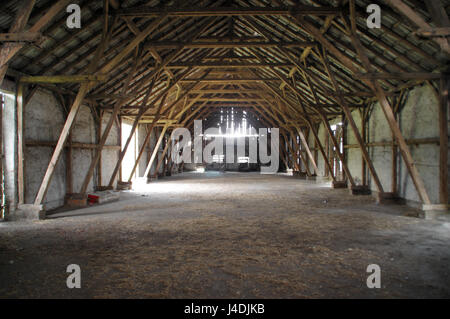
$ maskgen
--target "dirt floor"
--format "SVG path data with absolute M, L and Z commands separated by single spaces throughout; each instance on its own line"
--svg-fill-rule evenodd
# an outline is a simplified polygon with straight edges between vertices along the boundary
M 122 192 L 120 201 L 73 211 L 53 214 L 48 220 L 33 222 L 0 222 L 0 297 L 65 298 L 350 298 L 411 298 L 450 297 L 450 222 L 426 220 L 410 217 L 418 212 L 408 207 L 376 205 L 371 196 L 351 196 L 347 190 L 332 189 L 328 186 L 287 176 L 270 176 L 253 173 L 188 173 L 164 179 L 139 188 L 139 192 Z M 68 289 L 66 285 L 66 266 L 77 263 L 81 268 L 81 289 Z M 366 284 L 368 264 L 378 264 L 381 268 L 382 289 L 368 289 Z

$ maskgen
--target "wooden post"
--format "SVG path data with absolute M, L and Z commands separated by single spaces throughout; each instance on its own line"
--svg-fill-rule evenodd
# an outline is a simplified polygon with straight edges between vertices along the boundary
M 157 112 L 157 113 L 150 126 L 146 136 L 137 156 L 136 159 L 135 163 L 128 179 L 128 182 L 130 182 L 132 178 L 132 177 L 136 170 L 141 158 L 143 155 L 146 149 L 148 143 L 150 139 L 153 128 L 156 124 L 158 121 L 160 117 L 160 113 L 163 105 L 164 105 L 167 95 L 167 93 L 161 101 Z
M 70 133 L 68 137 L 66 152 L 66 193 L 68 194 L 72 194 L 73 192 L 73 181 L 72 160 L 72 134 Z
M 161 155 L 161 156 L 158 161 L 155 171 L 154 177 L 157 177 L 158 175 L 159 170 L 162 164 L 164 164 L 163 166 L 163 170 L 161 171 L 165 172 L 166 168 L 166 164 L 165 161 L 167 157 L 167 152 L 169 148 L 170 142 L 170 136 L 168 141 L 166 138 L 163 138 L 165 146 L 164 144 L 164 147 L 163 152 Z
M 52 156 L 37 194 L 35 200 L 34 205 L 40 205 L 43 201 L 47 192 L 55 169 L 66 142 L 69 135 L 77 114 L 86 95 L 91 87 L 91 82 L 85 82 L 81 84 L 77 94 L 71 107 L 65 123 Z M 102 56 L 104 50 L 110 39 L 110 35 L 112 35 L 112 27 L 109 34 L 105 24 L 102 35 L 102 39 L 96 50 L 93 58 L 88 65 L 88 73 L 93 72 L 97 66 L 98 62 Z M 57 13 L 60 8 L 59 6 L 63 5 L 71 0 L 59 0 L 35 25 L 38 30 L 28 30 L 31 31 L 37 31 L 49 21 L 42 20 L 43 18 L 50 19 Z M 108 16 L 105 11 L 105 20 Z M 43 23 L 40 25 L 37 23 Z
M 332 70 L 329 65 L 328 59 L 324 50 L 322 58 L 326 71 L 333 86 L 338 95 L 337 99 L 339 104 L 344 112 L 356 139 L 359 145 L 362 152 L 364 158 L 368 166 L 373 178 L 375 184 L 379 193 L 385 193 L 374 166 L 371 160 L 365 144 L 360 134 L 357 126 L 355 122 L 352 114 L 346 102 L 341 95 L 341 91 L 333 71 Z
M 364 143 L 367 143 L 367 127 L 366 122 L 367 124 L 366 117 L 367 113 L 365 112 L 360 112 L 361 116 L 361 127 L 362 139 Z M 361 152 L 361 158 L 362 164 L 361 162 L 362 173 L 361 171 L 362 177 L 362 185 L 364 186 L 368 186 L 367 177 L 367 170 L 366 163 L 364 159 L 364 157 Z
M 17 180 L 18 190 L 18 204 L 24 204 L 24 198 L 25 194 L 24 185 L 25 181 L 24 180 L 24 136 L 23 138 L 24 130 L 23 121 L 24 109 L 23 111 L 24 103 L 24 88 L 23 84 L 19 83 L 17 87 L 16 101 L 17 121 L 17 174 L 18 182 Z
M 300 138 L 304 146 L 309 159 L 317 176 L 318 174 L 319 176 L 319 170 L 316 164 L 313 154 L 312 154 L 310 149 L 306 138 L 304 134 L 301 129 L 297 128 Z M 309 164 L 307 160 L 305 163 L 305 164 L 309 169 Z
M 102 150 L 105 144 L 111 129 L 115 121 L 116 117 L 119 113 L 124 99 L 122 98 L 117 100 L 114 106 L 113 110 L 107 123 L 104 132 L 99 134 L 101 137 L 98 143 L 99 147 L 95 150 L 94 157 L 91 162 L 91 164 L 87 172 L 84 180 L 80 190 L 81 194 L 85 193 L 94 172 L 94 170 L 101 157 Z M 134 59 L 135 57 L 135 62 L 129 73 L 123 82 L 123 85 L 121 91 L 122 94 L 125 94 L 130 85 L 130 84 L 138 66 L 139 66 L 142 60 L 142 55 L 136 49 Z
M 448 162 L 448 109 L 450 106 L 449 97 L 450 83 L 449 79 L 442 78 L 440 82 L 440 92 L 439 115 L 440 145 L 440 174 L 439 193 L 440 203 L 447 205 L 448 203 Z
M 69 135 L 79 109 L 84 98 L 89 88 L 89 84 L 87 83 L 82 84 L 78 93 L 74 101 L 69 113 L 62 131 L 59 138 L 53 154 L 43 179 L 36 197 L 34 205 L 40 205 L 42 202 L 48 190 L 48 188 L 56 166 L 67 139 L 68 135 Z
M 329 135 L 327 131 L 325 129 L 324 133 L 325 141 L 324 140 L 325 146 L 325 155 L 328 160 L 330 158 L 329 145 Z M 329 176 L 329 173 L 331 173 L 333 177 L 334 176 L 332 166 L 330 162 L 329 168 L 330 166 L 329 171 L 327 171 L 325 172 L 325 176 Z
M 398 172 L 397 165 L 398 149 L 396 143 L 395 136 L 392 132 L 392 154 L 391 181 L 391 191 L 393 194 L 397 194 L 398 190 L 397 189 L 398 178 L 397 177 Z M 394 116 L 396 115 L 394 112 Z
M 169 124 L 166 124 L 163 128 L 158 140 L 155 146 L 152 154 L 145 171 L 144 176 L 144 177 L 148 177 L 151 169 L 151 167 L 158 153 L 159 148 L 162 141 L 165 133 L 168 128 Z M 132 176 L 130 176 L 129 181 L 130 181 Z
M 120 116 L 118 118 L 118 138 L 120 146 L 121 146 L 119 150 L 118 151 L 118 157 L 120 161 L 123 146 L 122 143 L 122 120 Z M 119 164 L 118 162 L 119 177 L 119 180 L 122 180 L 122 163 L 121 160 Z M 117 174 L 116 167 L 115 170 L 115 175 L 113 172 L 112 179 L 109 183 L 109 186 L 113 186 L 112 185 Z
M 97 186 L 102 186 L 102 152 L 101 147 L 98 151 L 99 153 L 99 157 L 97 167 Z M 99 113 L 98 125 L 97 138 L 97 143 L 100 143 L 101 138 L 102 134 L 102 125 L 103 115 L 104 111 L 100 110 Z
M 336 150 L 336 153 L 341 162 L 342 162 L 343 168 L 350 183 L 352 187 L 356 185 L 348 167 L 344 157 L 342 153 L 341 152 L 339 143 L 338 143 L 330 126 L 328 120 L 321 110 L 319 113 L 325 128 L 325 135 L 327 131 L 329 135 L 326 135 L 327 139 L 326 140 L 328 145 L 329 143 L 329 139 L 331 139 L 333 145 Z M 335 160 L 333 160 L 333 165 L 335 165 Z
M 1 207 L 0 210 L 0 220 L 4 219 L 5 209 L 6 204 L 3 200 L 4 196 L 4 187 L 3 189 L 4 182 L 3 178 L 4 174 L 4 162 L 3 131 L 3 115 L 4 97 L 1 93 L 0 95 L 0 197 L 1 195 L 0 202 Z
M 427 205 L 431 205 L 431 202 L 422 179 L 414 162 L 412 155 L 393 113 L 393 109 L 390 104 L 382 87 L 376 80 L 369 80 L 365 82 L 373 91 L 376 95 L 385 116 L 394 136 L 395 136 L 401 154 L 415 186 L 418 194 L 423 203 Z M 350 12 L 351 20 L 349 24 L 351 27 L 351 32 L 350 37 L 354 46 L 363 65 L 367 72 L 372 72 L 372 65 L 356 33 L 355 0 L 350 0 L 349 4 L 350 6 Z M 354 69 L 352 65 L 352 72 L 357 73 Z M 369 170 L 371 167 L 369 163 Z

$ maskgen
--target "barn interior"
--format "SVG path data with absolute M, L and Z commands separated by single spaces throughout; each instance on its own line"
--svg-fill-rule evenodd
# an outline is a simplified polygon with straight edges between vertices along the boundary
M 449 116 L 450 0 L 275 0 L 169 0 L 4 0 L 0 6 L 1 187 L 0 238 L 0 298 L 30 297 L 35 298 L 306 298 L 353 297 L 386 298 L 450 297 L 450 224 L 448 216 Z M 67 265 L 78 264 L 82 271 L 82 289 L 66 288 Z M 368 265 L 379 265 L 383 275 L 380 289 L 370 289 L 366 284 Z M 215 138 L 225 144 L 215 148 L 211 161 L 206 161 L 203 151 Z M 275 161 L 276 169 L 266 174 L 261 172 Z M 193 141 L 176 133 L 186 128 Z M 193 145 L 200 145 L 200 161 Z

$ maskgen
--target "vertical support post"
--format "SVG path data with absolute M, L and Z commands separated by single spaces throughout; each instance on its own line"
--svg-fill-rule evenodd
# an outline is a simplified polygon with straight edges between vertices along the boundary
M 18 198 L 18 204 L 24 204 L 24 182 L 24 146 L 23 135 L 24 131 L 23 122 L 24 93 L 24 86 L 22 83 L 18 83 L 16 98 L 17 124 L 17 172 Z
M 325 155 L 328 160 L 329 166 L 329 170 L 326 170 L 325 175 L 326 176 L 328 177 L 331 172 L 332 177 L 333 175 L 334 177 L 332 165 L 329 160 L 330 158 L 330 153 L 329 140 L 329 136 L 326 130 L 324 132 L 325 139 L 324 144 L 325 142 Z
M 72 161 L 72 134 L 70 133 L 68 137 L 66 152 L 66 193 L 68 194 L 72 194 L 73 192 L 73 182 Z
M 97 186 L 101 186 L 102 184 L 102 151 L 100 147 L 98 151 L 99 153 L 99 157 L 97 167 Z M 97 139 L 97 143 L 100 143 L 101 138 L 102 134 L 102 128 L 103 112 L 101 109 L 99 113 L 98 124 Z
M 449 97 L 450 83 L 449 79 L 441 78 L 440 83 L 440 92 L 439 115 L 440 145 L 440 168 L 439 181 L 440 179 L 439 195 L 440 203 L 447 205 L 448 203 L 448 136 L 448 109 L 450 106 Z
M 4 182 L 3 178 L 4 174 L 3 172 L 4 170 L 4 162 L 3 129 L 3 110 L 4 102 L 3 97 L 0 93 L 0 197 L 1 195 L 0 202 L 1 207 L 0 210 L 0 220 L 5 218 L 5 208 L 6 204 L 3 200 L 4 196 L 4 186 L 3 188 Z
M 118 137 L 119 143 L 121 147 L 118 152 L 118 158 L 120 159 L 121 157 L 123 145 L 122 144 L 122 119 L 119 115 L 118 120 Z M 122 180 L 122 163 L 121 160 L 119 164 L 118 162 L 119 174 L 119 180 Z M 116 174 L 113 174 L 112 179 L 112 181 L 110 181 L 109 186 L 112 186 L 113 183 L 117 173 L 117 172 L 115 169 Z
M 397 164 L 398 150 L 396 142 L 395 136 L 392 132 L 392 162 L 391 181 L 391 191 L 393 194 L 397 194 L 397 183 L 398 181 L 397 176 L 398 172 L 397 168 Z M 393 116 L 396 116 L 395 112 Z
M 318 140 L 314 139 L 314 157 L 315 163 L 318 163 L 318 146 L 317 141 Z M 311 131 L 315 130 L 315 128 L 310 128 Z
M 367 142 L 367 119 L 366 117 L 367 113 L 363 111 L 363 112 L 359 113 L 361 114 L 361 131 L 363 143 L 366 144 Z M 366 162 L 363 155 L 361 153 L 361 162 L 362 160 L 361 166 L 362 170 L 361 174 L 362 178 L 362 183 L 363 187 L 368 185 L 367 176 L 367 169 Z

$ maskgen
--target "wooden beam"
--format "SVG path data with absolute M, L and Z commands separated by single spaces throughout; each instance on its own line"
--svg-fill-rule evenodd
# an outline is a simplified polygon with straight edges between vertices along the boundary
M 97 149 L 101 146 L 97 144 L 85 143 L 81 143 L 73 142 L 69 143 L 70 136 L 69 134 L 68 141 L 64 147 L 68 149 L 70 148 L 81 149 Z M 57 142 L 45 141 L 40 141 L 28 140 L 24 142 L 27 147 L 50 147 L 54 148 L 57 144 Z M 120 145 L 106 145 L 105 144 L 104 149 L 115 150 L 120 150 Z
M 298 132 L 302 143 L 305 148 L 307 154 L 310 160 L 316 174 L 316 175 L 320 175 L 319 170 L 315 161 L 313 154 L 312 154 L 308 144 L 308 142 L 302 130 L 298 127 L 296 127 L 297 131 Z M 308 166 L 308 164 L 309 163 L 305 162 L 305 165 Z
M 61 133 L 54 151 L 37 194 L 35 200 L 34 205 L 40 205 L 45 197 L 56 166 L 61 154 L 68 136 L 69 135 L 74 121 L 84 98 L 88 91 L 89 87 L 88 83 L 82 84 L 78 93 L 72 105 L 69 113 Z
M 145 113 L 144 108 L 147 108 L 146 104 L 156 82 L 157 77 L 153 78 L 147 93 L 142 102 L 142 109 L 136 117 L 133 123 L 132 128 L 125 144 L 121 149 L 119 155 L 118 160 L 109 181 L 108 186 L 113 186 L 114 181 L 116 178 L 118 171 L 120 175 L 119 178 L 120 181 L 122 179 L 121 174 L 121 169 L 123 160 L 125 156 L 134 134 L 139 125 L 139 121 L 143 113 Z M 159 115 L 161 106 L 156 113 Z
M 81 85 L 72 105 L 54 151 L 45 173 L 34 202 L 35 205 L 41 205 L 47 193 L 54 171 L 59 160 L 72 127 L 82 103 L 91 86 L 91 82 L 83 82 Z M 89 72 L 93 72 L 104 51 L 104 50 L 110 39 L 111 32 L 109 33 L 105 26 L 102 35 L 102 39 L 96 50 L 94 57 L 89 64 L 87 68 Z M 60 1 L 50 9 L 57 9 L 56 5 L 59 4 L 64 3 L 64 1 Z M 105 12 L 105 19 L 108 17 L 107 12 Z
M 246 84 L 249 82 L 277 82 L 281 81 L 277 78 L 246 78 L 232 79 L 216 78 L 212 78 L 210 79 L 203 79 L 200 81 L 205 82 L 211 84 Z M 198 77 L 193 79 L 186 79 L 181 81 L 182 83 L 189 82 L 194 82 L 198 81 Z
M 247 48 L 251 47 L 260 48 L 282 47 L 291 48 L 304 48 L 313 47 L 317 46 L 317 42 L 300 41 L 284 42 L 272 42 L 274 41 L 266 42 L 257 41 L 247 42 L 243 41 L 235 42 L 200 42 L 186 43 L 175 41 L 162 41 L 160 42 L 154 42 L 146 43 L 145 48 L 150 49 L 172 49 L 180 47 L 180 45 L 188 49 L 211 48 L 215 49 L 220 48 Z
M 422 81 L 429 80 L 439 80 L 443 75 L 440 73 L 357 73 L 354 75 L 358 78 L 372 80 L 424 80 Z
M 415 184 L 422 201 L 426 204 L 430 203 L 429 198 L 423 185 L 423 182 L 418 175 L 417 169 L 413 163 L 413 160 L 411 154 L 392 113 L 392 109 L 381 86 L 375 81 L 376 88 L 372 80 L 361 80 L 372 89 L 377 96 L 383 111 L 393 132 L 394 133 L 399 144 L 401 153 L 408 169 Z M 318 29 L 301 17 L 296 17 L 297 21 L 318 41 L 342 63 L 343 65 L 351 70 L 353 74 L 359 73 L 359 69 L 354 65 L 354 61 L 344 55 L 330 42 L 322 35 Z M 358 39 L 354 36 L 355 32 L 353 27 L 351 38 L 353 42 Z M 364 60 L 367 65 L 366 55 L 360 56 Z M 370 73 L 371 69 L 369 66 L 369 70 L 365 69 Z M 370 67 L 370 62 L 368 62 L 368 63 Z
M 80 191 L 81 194 L 85 193 L 91 179 L 93 175 L 94 170 L 98 162 L 101 158 L 102 149 L 105 144 L 111 129 L 118 114 L 122 105 L 124 99 L 120 99 L 116 101 L 116 102 L 113 110 L 107 123 L 104 131 L 99 142 L 100 147 L 96 151 L 89 168 L 87 172 Z M 131 81 L 136 70 L 138 66 L 142 61 L 142 55 L 138 55 L 140 54 L 137 49 L 135 52 L 135 62 L 129 73 L 123 83 L 122 89 L 120 93 L 125 94 L 130 85 Z
M 170 135 L 168 140 L 165 140 L 164 138 L 165 145 L 162 152 L 161 157 L 158 162 L 155 169 L 154 177 L 157 177 L 158 175 L 159 170 L 163 162 L 165 162 L 167 152 L 171 143 L 171 137 Z
M 152 121 L 145 138 L 140 149 L 137 157 L 131 172 L 128 179 L 128 182 L 130 182 L 132 178 L 143 155 L 150 140 L 153 129 L 156 125 L 161 115 L 161 112 L 164 104 L 167 97 L 167 93 L 162 99 L 159 105 L 156 116 L 155 117 Z M 168 123 L 164 125 L 166 126 L 167 125 L 168 127 Z
M 162 141 L 164 137 L 165 133 L 169 126 L 169 124 L 166 124 L 163 128 L 156 144 L 154 148 L 150 159 L 147 165 L 144 175 L 144 177 L 148 177 L 150 173 L 151 167 L 158 153 L 159 148 Z M 129 180 L 131 180 L 131 177 L 133 176 L 130 176 Z
M 69 4 L 73 0 L 59 0 L 49 9 L 39 19 L 27 32 L 40 32 L 42 28 L 46 25 Z M 0 56 L 0 84 L 1 84 L 6 73 L 8 67 L 8 63 L 14 55 L 22 49 L 24 45 L 22 44 L 17 44 L 12 47 L 6 52 L 2 49 Z M 15 32 L 22 31 L 26 24 L 22 19 L 27 16 L 27 21 L 32 8 L 32 2 L 34 6 L 34 0 L 29 0 L 28 3 L 29 7 L 18 13 L 15 25 L 19 25 L 23 27 L 19 30 L 10 30 L 10 32 Z M 21 22 L 17 22 L 19 18 Z
M 334 146 L 336 152 L 344 170 L 346 176 L 350 183 L 352 187 L 356 186 L 355 182 L 345 160 L 344 156 L 341 152 L 339 143 L 338 143 L 332 130 L 325 112 L 319 108 L 317 111 L 325 127 L 325 129 L 328 133 L 331 140 Z M 304 76 L 309 87 L 314 97 L 316 104 L 319 100 L 316 91 L 312 82 L 310 78 L 305 74 Z
M 21 32 L 25 29 L 32 10 L 35 4 L 35 0 L 25 0 L 19 8 L 14 21 L 11 26 L 9 30 L 10 33 L 17 33 Z M 17 51 L 15 52 L 15 48 L 18 44 L 6 43 L 0 48 L 0 86 L 2 83 L 8 67 L 8 62 Z
M 425 20 L 418 12 L 419 11 L 414 10 L 406 4 L 401 0 L 387 0 L 387 3 L 396 9 L 405 17 L 420 28 L 423 29 L 431 29 L 431 27 Z M 444 53 L 450 54 L 450 48 L 448 40 L 444 38 L 433 38 L 433 41 L 437 43 L 441 48 Z M 426 2 L 430 1 L 430 2 L 435 0 L 427 0 Z
M 236 68 L 256 68 L 277 67 L 290 67 L 293 65 L 290 63 L 270 63 L 266 62 L 258 63 L 235 63 L 225 62 L 221 63 L 215 62 L 191 61 L 193 62 L 186 61 L 188 62 L 174 63 L 168 64 L 166 68 L 184 68 L 188 67 L 205 68 L 217 68 L 215 69 L 223 68 L 227 69 Z
M 317 15 L 321 16 L 330 15 L 337 15 L 341 13 L 340 8 L 330 7 L 297 6 L 283 7 L 208 7 L 210 8 L 200 7 L 196 8 L 194 7 L 188 8 L 184 7 L 158 8 L 147 6 L 141 6 L 139 7 L 116 10 L 114 14 L 119 16 L 142 17 L 159 16 L 166 13 L 169 16 L 185 17 L 214 16 L 238 16 L 275 15 L 287 15 L 291 14 L 296 15 Z
M 0 33 L 0 42 L 40 42 L 44 40 L 45 39 L 42 35 L 41 33 L 37 32 L 32 33 L 28 32 L 17 32 L 15 33 Z
M 431 202 L 422 179 L 415 164 L 408 146 L 403 136 L 400 128 L 395 118 L 392 107 L 389 102 L 383 89 L 379 83 L 375 80 L 369 81 L 368 84 L 376 95 L 390 127 L 399 145 L 399 149 L 408 170 L 415 186 L 419 196 L 423 203 L 427 205 L 431 204 Z M 372 72 L 372 65 L 366 54 L 356 33 L 355 10 L 355 0 L 350 0 L 351 24 L 351 32 L 350 37 L 359 57 L 362 62 L 364 67 L 368 73 Z
M 438 27 L 440 28 L 420 29 L 415 32 L 415 33 L 417 36 L 424 37 L 446 37 L 450 36 L 450 27 Z
M 107 79 L 106 75 L 102 75 L 66 75 L 44 76 L 25 76 L 19 79 L 21 83 L 50 83 L 54 84 L 59 83 L 76 83 L 95 82 L 99 82 L 104 81 Z
M 352 114 L 347 104 L 343 98 L 339 96 L 340 90 L 339 84 L 337 82 L 334 73 L 330 67 L 328 58 L 324 49 L 324 51 L 322 58 L 325 68 L 329 76 L 331 82 L 335 90 L 338 94 L 338 102 L 341 106 L 344 112 L 348 122 L 360 147 L 360 149 L 371 174 L 373 178 L 375 184 L 379 193 L 384 193 L 384 190 L 375 168 L 362 138 L 357 126 L 355 122 Z
M 151 33 L 158 28 L 159 25 L 167 18 L 167 14 L 162 14 L 154 21 L 143 31 L 137 35 L 135 37 L 123 50 L 103 66 L 101 68 L 99 73 L 108 73 L 121 61 L 129 54 Z

